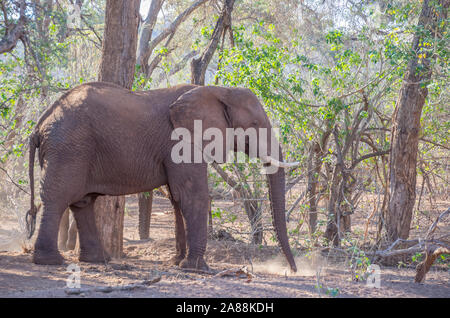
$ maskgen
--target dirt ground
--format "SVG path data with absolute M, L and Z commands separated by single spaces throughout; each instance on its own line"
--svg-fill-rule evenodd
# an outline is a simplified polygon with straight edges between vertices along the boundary
M 264 246 L 260 247 L 241 242 L 209 240 L 205 259 L 216 274 L 190 272 L 168 265 L 167 261 L 173 256 L 175 251 L 174 228 L 172 210 L 168 200 L 156 196 L 153 209 L 150 239 L 146 241 L 138 241 L 138 219 L 136 201 L 132 200 L 127 203 L 124 237 L 124 251 L 127 257 L 105 264 L 95 265 L 78 262 L 76 253 L 71 251 L 63 253 L 68 264 L 60 266 L 48 266 L 36 265 L 31 262 L 31 254 L 24 251 L 0 252 L 0 297 L 172 297 L 176 298 L 205 297 L 230 298 L 239 297 L 249 298 L 334 297 L 428 297 L 450 297 L 450 272 L 447 266 L 434 266 L 428 274 L 424 284 L 414 284 L 414 267 L 404 268 L 380 266 L 380 288 L 367 286 L 365 281 L 353 281 L 350 269 L 345 263 L 320 255 L 299 255 L 296 260 L 299 271 L 295 276 L 288 273 L 277 246 Z M 73 273 L 66 268 L 71 262 L 80 267 L 81 290 L 67 288 L 67 281 Z M 233 273 L 244 266 L 252 273 L 251 279 L 245 275 L 221 275 L 226 269 Z M 143 286 L 131 285 L 160 278 L 159 282 Z M 112 290 L 99 290 L 102 286 L 114 286 Z M 67 294 L 70 290 L 75 294 Z

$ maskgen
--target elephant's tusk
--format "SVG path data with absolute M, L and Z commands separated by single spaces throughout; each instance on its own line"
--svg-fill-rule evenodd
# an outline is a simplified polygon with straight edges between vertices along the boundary
M 288 168 L 295 167 L 300 165 L 300 162 L 295 162 L 289 163 L 281 161 L 279 161 L 273 158 L 266 156 L 261 157 L 261 158 L 264 162 L 269 164 L 275 166 L 282 168 Z

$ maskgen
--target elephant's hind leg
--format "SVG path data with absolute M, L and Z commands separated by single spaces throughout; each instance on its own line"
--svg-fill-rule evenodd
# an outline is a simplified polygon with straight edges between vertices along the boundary
M 59 227 L 61 218 L 64 212 L 67 207 L 62 204 L 59 204 L 55 202 L 50 202 L 47 200 L 43 200 L 43 212 L 38 235 L 35 245 L 33 256 L 33 261 L 35 264 L 50 265 L 60 265 L 64 263 L 64 259 L 58 251 L 58 242 L 57 242 Z
M 33 256 L 33 262 L 37 264 L 63 264 L 64 260 L 58 250 L 58 234 L 63 214 L 73 200 L 77 197 L 83 195 L 82 190 L 85 180 L 81 172 L 85 170 L 82 164 L 74 160 L 70 161 L 68 153 L 60 153 L 57 148 L 61 145 L 47 143 L 44 149 L 45 159 L 43 163 L 43 169 L 41 173 L 41 189 L 40 194 L 43 208 L 39 231 L 35 244 L 35 248 Z M 70 158 L 77 158 L 72 155 Z
M 99 237 L 95 221 L 94 208 L 94 204 L 97 197 L 88 195 L 80 201 L 70 205 L 70 209 L 72 210 L 77 224 L 80 247 L 80 251 L 79 260 L 84 262 L 99 263 L 109 262 L 110 258 L 104 250 Z

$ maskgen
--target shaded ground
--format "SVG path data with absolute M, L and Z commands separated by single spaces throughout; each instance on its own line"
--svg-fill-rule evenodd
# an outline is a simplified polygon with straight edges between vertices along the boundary
M 208 274 L 185 272 L 166 263 L 174 255 L 175 247 L 173 217 L 169 201 L 157 197 L 154 204 L 154 212 L 152 216 L 151 239 L 145 242 L 138 241 L 136 204 L 134 199 L 127 206 L 127 214 L 125 219 L 124 248 L 127 257 L 104 265 L 95 265 L 84 263 L 78 263 L 76 253 L 72 252 L 63 253 L 68 264 L 72 262 L 80 266 L 82 288 L 133 284 L 157 277 L 161 277 L 160 281 L 146 288 L 127 291 L 115 291 L 108 293 L 90 291 L 77 295 L 66 295 L 66 281 L 71 273 L 67 271 L 67 266 L 39 266 L 31 263 L 31 254 L 23 252 L 0 252 L 0 297 L 249 297 L 253 298 L 266 297 L 450 297 L 450 272 L 443 266 L 435 266 L 429 273 L 424 284 L 414 284 L 414 268 L 381 267 L 381 288 L 367 287 L 365 282 L 353 281 L 350 269 L 343 263 L 335 261 L 321 255 L 297 257 L 297 262 L 300 272 L 296 277 L 286 273 L 286 268 L 281 263 L 277 248 L 273 246 L 257 247 L 242 242 L 216 241 L 212 240 L 208 244 L 206 260 L 216 272 L 245 266 L 255 274 L 250 283 L 243 277 L 229 276 L 219 277 Z

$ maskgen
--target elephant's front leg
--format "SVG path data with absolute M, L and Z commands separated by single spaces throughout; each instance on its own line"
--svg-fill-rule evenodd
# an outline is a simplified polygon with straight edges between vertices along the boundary
M 182 208 L 182 212 L 185 217 L 186 240 L 187 246 L 187 256 L 180 262 L 179 266 L 182 268 L 196 268 L 194 269 L 209 271 L 209 268 L 204 259 L 207 243 L 207 222 L 208 214 L 207 216 L 208 207 L 207 202 L 203 199 L 197 198 L 196 204 Z
M 179 165 L 169 171 L 169 184 L 174 201 L 181 208 L 182 220 L 176 213 L 177 223 L 177 252 L 183 252 L 183 239 L 181 226 L 184 220 L 185 234 L 184 232 L 187 248 L 186 255 L 179 265 L 182 268 L 188 268 L 208 271 L 209 268 L 204 259 L 204 254 L 206 250 L 207 240 L 207 227 L 209 198 L 207 180 L 207 171 L 206 164 L 188 164 L 184 165 Z
M 99 237 L 95 221 L 94 206 L 95 198 L 88 197 L 84 200 L 80 201 L 80 202 L 70 206 L 71 209 L 75 218 L 78 231 L 80 247 L 80 253 L 79 260 L 84 262 L 99 263 L 109 262 L 110 256 L 105 252 Z
M 186 240 L 185 227 L 183 218 L 180 207 L 177 202 L 172 202 L 174 207 L 175 221 L 175 228 L 176 250 L 176 255 L 172 258 L 170 262 L 174 265 L 179 265 L 186 256 Z

